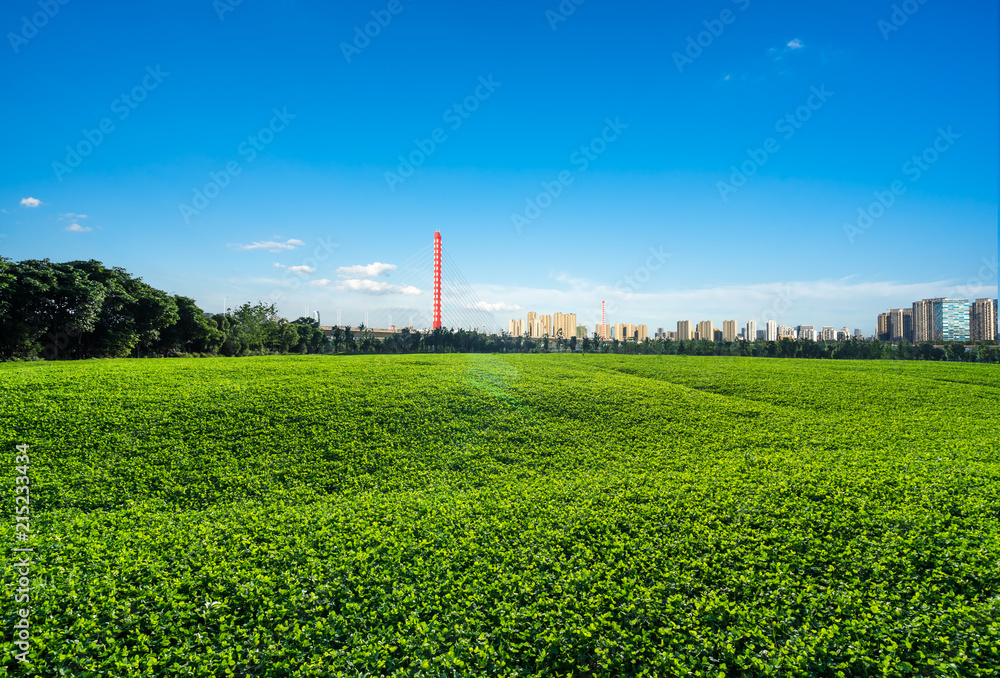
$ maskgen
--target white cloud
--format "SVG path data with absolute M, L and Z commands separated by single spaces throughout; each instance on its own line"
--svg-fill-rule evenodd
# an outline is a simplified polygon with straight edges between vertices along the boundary
M 75 232 L 88 232 L 93 229 L 89 227 L 82 227 L 79 223 L 74 222 L 64 230 Z
M 32 197 L 29 197 L 21 199 L 20 204 L 25 207 L 32 208 L 37 207 L 43 204 L 39 199 Z
M 356 291 L 364 294 L 377 295 L 393 294 L 414 295 L 418 295 L 422 293 L 419 289 L 411 285 L 406 286 L 394 285 L 389 283 L 365 279 L 348 279 L 340 281 L 337 288 L 338 290 L 347 291 Z
M 58 220 L 70 220 L 74 221 L 88 218 L 88 215 L 84 214 L 66 213 L 58 215 Z
M 768 54 L 772 56 L 777 60 L 782 59 L 784 55 L 791 51 L 802 49 L 806 45 L 798 38 L 796 38 L 791 40 L 781 47 L 772 47 L 767 50 Z
M 344 278 L 369 278 L 383 276 L 397 269 L 396 265 L 375 262 L 371 264 L 342 267 L 337 269 L 337 276 Z
M 285 250 L 291 250 L 306 244 L 302 241 L 297 239 L 290 239 L 284 242 L 276 241 L 271 241 L 253 242 L 246 245 L 240 244 L 234 245 L 237 249 L 245 251 L 250 250 L 266 250 L 272 252 L 279 252 Z
M 287 270 L 295 273 L 304 274 L 312 273 L 316 271 L 317 268 L 306 265 L 287 266 L 279 263 L 275 263 L 274 266 L 277 268 L 287 269 Z
M 332 281 L 328 279 L 325 278 L 317 280 L 311 281 L 308 283 L 313 286 L 325 287 L 329 285 Z
M 522 307 L 518 305 L 509 304 L 505 302 L 487 303 L 487 302 L 480 301 L 471 305 L 466 305 L 465 308 L 476 310 L 480 310 L 488 312 L 503 311 L 515 311 L 522 310 Z

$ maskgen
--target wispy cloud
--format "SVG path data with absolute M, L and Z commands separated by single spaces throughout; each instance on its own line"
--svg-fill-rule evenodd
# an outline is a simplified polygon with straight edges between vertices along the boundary
M 916 300 L 941 296 L 968 296 L 972 293 L 957 280 L 913 282 L 862 280 L 855 276 L 807 281 L 781 281 L 669 290 L 650 284 L 632 289 L 562 274 L 554 277 L 553 287 L 518 287 L 502 285 L 474 285 L 477 296 L 511 299 L 528 310 L 547 313 L 558 310 L 577 313 L 579 324 L 592 326 L 600 317 L 600 300 L 607 300 L 609 322 L 643 322 L 653 326 L 673 327 L 678 320 L 715 320 L 735 319 L 741 324 L 773 309 L 778 311 L 776 320 L 791 325 L 803 324 L 832 325 L 874 329 L 876 314 L 890 307 L 908 306 Z M 995 295 L 995 286 L 985 286 L 974 292 L 980 296 Z M 597 300 L 582 305 L 581 300 Z
M 27 197 L 20 200 L 20 204 L 25 207 L 32 208 L 38 207 L 43 204 L 39 199 L 32 197 Z
M 374 295 L 398 294 L 409 295 L 418 295 L 422 292 L 417 288 L 411 285 L 406 286 L 394 285 L 386 282 L 376 281 L 368 279 L 349 279 L 338 282 L 337 290 L 348 291 L 353 291 L 365 294 Z
M 324 287 L 328 286 L 332 281 L 328 279 L 325 278 L 311 281 L 308 283 L 313 286 Z
M 468 309 L 480 310 L 488 312 L 503 311 L 515 311 L 522 310 L 521 306 L 504 302 L 489 303 L 487 302 L 480 301 L 470 305 L 468 304 L 464 307 Z
M 372 278 L 386 275 L 397 269 L 397 265 L 376 262 L 366 265 L 357 265 L 337 268 L 337 276 L 344 278 Z
M 78 214 L 69 212 L 71 213 L 60 214 L 58 217 L 58 220 L 70 220 L 74 221 L 78 220 L 87 219 L 89 215 L 83 214 Z
M 315 272 L 317 268 L 306 265 L 287 266 L 280 263 L 275 263 L 273 267 L 285 269 L 291 272 L 302 274 L 307 274 Z
M 74 222 L 65 229 L 66 231 L 83 233 L 92 231 L 92 227 L 83 227 L 78 223 Z
M 243 251 L 262 250 L 266 250 L 270 252 L 278 252 L 286 250 L 292 250 L 305 244 L 303 241 L 296 239 L 290 239 L 284 242 L 276 241 L 269 241 L 253 242 L 249 244 L 238 244 L 230 246 Z

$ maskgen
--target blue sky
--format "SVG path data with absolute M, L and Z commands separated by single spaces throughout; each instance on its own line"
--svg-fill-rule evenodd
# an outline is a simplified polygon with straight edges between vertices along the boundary
M 314 0 L 197 0 L 155 5 L 11 0 L 0 12 L 5 142 L 0 177 L 0 254 L 11 258 L 94 259 L 125 268 L 160 289 L 193 297 L 207 310 L 251 300 L 274 300 L 289 318 L 311 309 L 356 325 L 366 311 L 375 325 L 393 308 L 396 320 L 429 318 L 431 277 L 406 268 L 406 260 L 424 260 L 435 229 L 442 231 L 448 255 L 501 324 L 529 310 L 575 312 L 591 328 L 603 298 L 612 310 L 608 321 L 674 327 L 677 320 L 763 319 L 873 330 L 877 312 L 929 296 L 995 297 L 997 286 L 997 8 L 994 2 L 772 2 L 749 0 L 684 3 L 566 1 L 450 3 L 416 0 L 331 3 Z

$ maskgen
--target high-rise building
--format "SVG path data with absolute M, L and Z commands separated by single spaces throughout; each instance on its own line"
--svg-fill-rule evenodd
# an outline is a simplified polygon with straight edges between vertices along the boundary
M 935 339 L 946 341 L 969 341 L 970 335 L 969 313 L 970 305 L 967 299 L 944 299 L 934 306 L 934 323 Z
M 595 332 L 598 336 L 598 337 L 603 339 L 604 337 L 611 338 L 611 329 L 609 325 L 598 323 L 595 327 Z
M 766 341 L 775 341 L 778 339 L 777 324 L 776 320 L 768 320 L 766 323 L 765 336 Z
M 970 306 L 969 316 L 970 336 L 970 341 L 989 341 L 996 340 L 998 319 L 997 313 L 998 301 L 985 298 L 981 298 L 975 300 Z
M 970 303 L 965 299 L 934 298 L 914 302 L 912 308 L 914 341 L 968 341 L 970 334 Z
M 791 327 L 779 323 L 777 332 L 779 338 L 786 338 L 797 339 L 797 331 Z
M 561 313 L 557 312 L 552 315 L 552 336 L 556 337 L 560 336 L 561 330 L 561 336 L 567 339 L 575 334 L 576 328 L 576 314 L 570 313 Z
M 691 321 L 687 320 L 683 320 L 677 322 L 677 337 L 679 341 L 690 341 L 692 338 L 692 332 Z
M 850 333 L 847 327 L 842 327 L 837 333 L 837 341 L 846 341 L 850 339 Z
M 912 303 L 912 316 L 913 338 L 914 342 L 932 341 L 935 340 L 934 312 L 935 305 L 945 300 L 942 298 L 936 298 L 934 299 L 926 299 Z
M 656 332 L 654 338 L 658 340 L 665 339 L 667 338 L 667 334 L 663 327 L 658 327 Z
M 757 339 L 757 324 L 755 320 L 751 320 L 747 322 L 745 327 L 744 336 L 745 340 L 752 342 Z
M 889 312 L 878 313 L 877 320 L 877 326 L 876 337 L 881 341 L 889 341 L 891 334 L 891 321 Z
M 863 334 L 861 329 L 860 328 L 856 328 L 853 333 L 853 336 L 857 338 L 863 338 Z
M 524 321 L 520 319 L 510 319 L 509 324 L 509 334 L 513 336 L 522 336 L 524 333 Z
M 644 324 L 635 325 L 636 339 L 638 342 L 642 342 L 648 340 L 648 326 Z
M 547 314 L 545 315 L 540 315 L 539 320 L 541 328 L 541 333 L 539 336 L 546 336 L 553 337 L 552 326 L 552 316 Z
M 707 321 L 702 321 L 697 324 L 697 335 L 699 339 L 706 339 L 710 341 L 714 341 L 714 327 L 712 321 L 706 320 Z
M 822 326 L 821 331 L 821 339 L 824 341 L 834 341 L 836 338 L 836 332 L 833 326 Z
M 811 325 L 798 325 L 797 330 L 798 340 L 808 340 L 815 341 L 816 337 L 815 327 Z
M 889 336 L 889 340 L 895 343 L 902 341 L 913 342 L 913 312 L 912 308 L 899 308 L 897 309 L 892 309 L 888 312 L 889 318 L 888 324 Z
M 734 320 L 723 320 L 723 342 L 732 342 L 736 341 L 737 332 L 736 321 Z

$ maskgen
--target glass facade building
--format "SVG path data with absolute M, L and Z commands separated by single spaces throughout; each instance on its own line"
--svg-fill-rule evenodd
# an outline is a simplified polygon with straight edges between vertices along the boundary
M 969 311 L 969 302 L 965 299 L 942 299 L 933 304 L 935 339 L 946 341 L 970 341 Z

